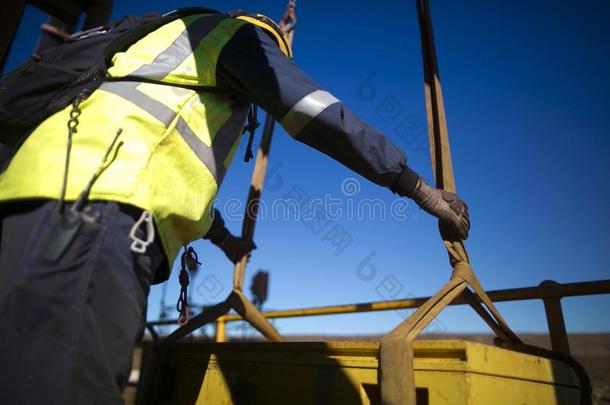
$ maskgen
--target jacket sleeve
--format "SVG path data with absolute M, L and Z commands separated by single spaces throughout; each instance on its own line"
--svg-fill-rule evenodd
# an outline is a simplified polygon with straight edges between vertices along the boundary
M 285 56 L 271 37 L 258 27 L 247 23 L 226 45 L 219 56 L 216 74 L 217 84 L 263 108 L 275 118 L 293 138 L 322 152 L 373 182 L 388 187 L 400 195 L 410 195 L 420 177 L 407 167 L 404 154 L 383 134 L 370 126 L 351 111 L 338 99 L 313 81 L 299 69 L 293 61 Z

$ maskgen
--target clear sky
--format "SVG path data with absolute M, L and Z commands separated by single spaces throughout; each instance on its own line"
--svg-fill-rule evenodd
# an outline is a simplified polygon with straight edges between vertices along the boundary
M 602 0 L 539 2 L 463 2 L 432 0 L 432 11 L 458 191 L 471 208 L 472 230 L 467 245 L 475 272 L 487 289 L 533 286 L 547 279 L 570 282 L 610 278 L 610 188 L 608 184 L 610 141 L 610 3 Z M 271 153 L 268 189 L 262 194 L 268 208 L 286 195 L 305 194 L 314 199 L 338 200 L 342 213 L 313 225 L 302 220 L 267 217 L 257 224 L 255 240 L 259 247 L 248 266 L 248 276 L 261 268 L 271 272 L 268 309 L 283 309 L 431 295 L 448 279 L 451 270 L 434 220 L 413 205 L 403 206 L 390 191 L 376 186 L 315 151 L 293 140 L 278 126 Z M 370 123 L 387 134 L 408 156 L 411 167 L 430 180 L 419 35 L 414 2 L 386 1 L 373 8 L 370 2 L 301 0 L 297 3 L 299 20 L 294 43 L 295 61 L 312 77 Z M 386 312 L 380 313 L 281 320 L 276 323 L 281 333 L 344 334 L 389 332 L 408 312 Z M 194 243 L 204 266 L 193 283 L 193 299 L 198 303 L 217 302 L 229 293 L 233 268 L 219 250 L 202 241 Z M 567 328 L 575 332 L 610 331 L 610 296 L 564 299 Z M 224 210 L 232 233 L 240 233 L 241 214 L 254 163 L 243 163 L 241 149 L 224 183 L 217 205 Z M 543 332 L 547 330 L 541 302 L 499 304 L 509 323 L 518 331 Z M 28 7 L 7 66 L 11 67 L 27 56 L 33 49 L 44 14 Z M 444 312 L 433 326 L 433 331 L 465 332 L 487 331 L 486 326 L 467 308 L 453 308 Z M 279 18 L 284 10 L 285 1 L 216 1 L 199 4 L 172 0 L 172 7 L 200 5 L 227 11 L 237 7 Z M 145 2 L 116 2 L 113 17 L 155 11 L 168 12 L 168 2 L 153 0 Z M 364 198 L 384 206 L 385 219 L 379 214 L 357 217 Z M 161 286 L 152 289 L 148 319 L 158 318 Z M 174 304 L 178 293 L 177 270 L 167 287 L 167 304 Z M 334 245 L 338 231 L 344 232 L 344 244 Z

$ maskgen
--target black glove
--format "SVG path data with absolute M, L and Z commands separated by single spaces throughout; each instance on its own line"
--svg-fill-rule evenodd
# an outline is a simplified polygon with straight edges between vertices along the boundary
M 223 251 L 229 260 L 235 264 L 245 255 L 248 254 L 248 260 L 252 250 L 256 249 L 256 246 L 252 240 L 234 236 L 229 231 L 225 226 L 221 215 L 218 210 L 214 210 L 214 218 L 210 228 L 207 233 L 203 238 L 209 240 Z
M 456 194 L 438 189 L 432 188 L 420 178 L 410 197 L 424 210 L 439 219 L 439 228 L 444 239 L 452 241 L 459 240 L 466 240 L 470 227 L 470 220 L 467 206 Z
M 227 233 L 226 237 L 221 241 L 217 245 L 225 254 L 229 260 L 235 264 L 245 255 L 247 254 L 249 260 L 252 250 L 256 249 L 256 245 L 252 240 L 240 237 L 236 237 L 229 233 Z

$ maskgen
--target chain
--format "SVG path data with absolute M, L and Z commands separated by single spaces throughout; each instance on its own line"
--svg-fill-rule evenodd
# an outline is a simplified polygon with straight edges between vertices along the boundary
M 72 140 L 73 134 L 77 132 L 77 128 L 79 123 L 79 118 L 82 112 L 80 108 L 81 102 L 87 98 L 89 94 L 88 90 L 84 88 L 72 103 L 72 108 L 70 112 L 70 117 L 67 124 L 68 131 L 66 155 L 62 185 L 58 207 L 60 213 L 63 209 L 67 187 L 68 172 L 69 166 L 70 155 L 72 144 Z
M 82 92 L 74 101 L 72 104 L 72 108 L 70 112 L 70 118 L 67 125 L 68 125 L 69 136 L 77 132 L 77 127 L 79 123 L 78 119 L 82 112 L 79 106 L 83 99 Z

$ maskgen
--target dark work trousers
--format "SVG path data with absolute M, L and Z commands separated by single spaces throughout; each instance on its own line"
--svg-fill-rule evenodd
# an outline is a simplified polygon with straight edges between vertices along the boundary
M 33 404 L 122 404 L 122 392 L 128 382 L 133 348 L 143 334 L 149 288 L 155 273 L 164 257 L 158 242 L 149 246 L 144 254 L 135 254 L 130 249 L 129 232 L 141 211 L 112 202 L 90 202 L 87 209 L 89 213 L 99 213 L 99 219 L 93 223 L 84 223 L 63 254 L 54 263 L 45 259 L 43 252 L 49 238 L 54 238 L 49 225 L 56 205 L 55 201 L 29 201 L 0 206 L 1 229 L 0 242 L 0 404 L 28 405 Z

